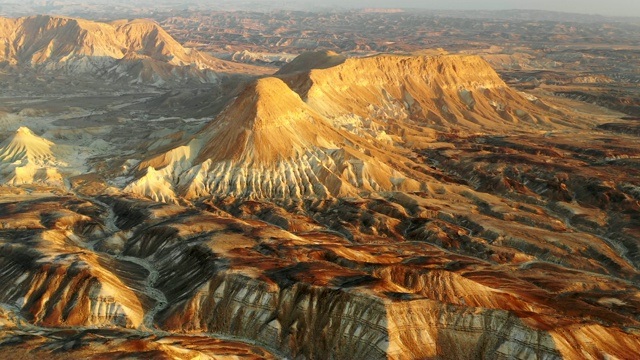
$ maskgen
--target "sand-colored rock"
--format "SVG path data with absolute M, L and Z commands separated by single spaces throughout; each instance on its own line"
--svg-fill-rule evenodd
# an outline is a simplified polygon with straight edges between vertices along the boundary
M 419 55 L 411 56 L 389 55 L 379 55 L 365 58 L 351 58 L 339 61 L 328 61 L 330 66 L 315 66 L 311 63 L 305 71 L 294 73 L 287 71 L 280 75 L 301 97 L 311 108 L 332 121 L 334 125 L 358 134 L 375 137 L 382 131 L 395 137 L 394 142 L 419 147 L 416 140 L 429 138 L 428 129 L 480 132 L 499 132 L 563 128 L 567 126 L 584 126 L 570 121 L 569 117 L 536 99 L 530 99 L 506 85 L 486 61 L 477 56 L 451 55 Z M 299 61 L 294 60 L 291 64 L 303 64 L 314 54 L 304 54 Z
M 448 359 L 481 356 L 489 358 L 599 358 L 606 355 L 625 359 L 640 350 L 633 313 L 640 305 L 639 288 L 615 273 L 603 274 L 580 270 L 578 266 L 552 265 L 538 260 L 522 264 L 501 264 L 447 251 L 426 241 L 394 241 L 380 237 L 377 242 L 368 244 L 321 232 L 292 233 L 260 221 L 215 215 L 205 211 L 131 198 L 104 196 L 90 201 L 69 197 L 51 197 L 26 203 L 19 201 L 8 203 L 0 211 L 1 235 L 13 230 L 16 239 L 2 239 L 4 251 L 0 257 L 2 301 L 9 311 L 5 317 L 47 326 L 120 326 L 143 330 L 155 327 L 191 337 L 206 333 L 241 340 L 264 348 L 278 356 L 294 358 Z M 395 216 L 408 216 L 406 209 L 370 199 L 351 203 Z M 114 235 L 120 239 L 119 249 L 102 245 L 111 244 Z M 20 225 L 7 219 L 25 219 Z
M 150 20 L 121 20 L 108 23 L 58 16 L 39 15 L 14 19 L 4 18 L 0 19 L 0 59 L 22 69 L 31 68 L 46 72 L 64 72 L 73 76 L 90 74 L 112 80 L 161 85 L 167 82 L 186 82 L 191 81 L 213 83 L 219 82 L 223 74 L 238 72 L 265 72 L 257 67 L 236 64 L 211 57 L 196 50 L 184 48 L 156 23 Z
M 12 136 L 0 143 L 0 182 L 15 185 L 37 183 L 43 183 L 55 185 L 62 185 L 63 180 L 62 175 L 58 172 L 58 167 L 65 167 L 65 163 L 57 159 L 54 153 L 54 143 L 36 135 L 29 129 L 25 127 L 20 127 Z
M 141 162 L 137 168 L 144 174 L 124 190 L 158 199 L 169 198 L 171 190 L 189 199 L 212 195 L 229 195 L 256 198 L 270 198 L 286 200 L 298 200 L 309 197 L 322 198 L 341 196 L 356 196 L 360 191 L 415 190 L 421 189 L 417 179 L 423 178 L 404 164 L 402 157 L 392 153 L 383 145 L 371 144 L 329 125 L 325 119 L 310 108 L 282 80 L 275 78 L 263 78 L 250 85 L 217 117 L 195 135 L 178 146 Z M 141 184 L 153 184 L 154 190 Z

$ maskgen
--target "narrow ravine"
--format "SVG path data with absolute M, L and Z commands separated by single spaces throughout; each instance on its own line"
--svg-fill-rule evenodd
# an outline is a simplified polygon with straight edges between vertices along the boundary
M 144 294 L 151 298 L 155 303 L 153 307 L 145 313 L 140 330 L 145 331 L 152 331 L 156 330 L 153 323 L 156 314 L 167 306 L 167 299 L 164 293 L 156 288 L 155 285 L 159 277 L 159 271 L 146 259 L 118 254 L 113 256 L 116 260 L 131 262 L 147 270 L 148 275 L 144 283 Z M 111 206 L 96 199 L 85 199 L 95 203 L 103 207 L 107 210 L 108 214 L 104 220 L 105 236 L 91 241 L 86 244 L 87 248 L 93 251 L 96 244 L 103 239 L 109 238 L 122 230 L 116 226 L 116 216 Z
M 104 221 L 104 230 L 105 236 L 100 238 L 95 239 L 91 241 L 86 244 L 86 248 L 92 251 L 95 251 L 94 247 L 98 242 L 102 240 L 110 237 L 119 232 L 120 230 L 115 223 L 116 216 L 111 206 L 94 198 L 87 198 L 83 197 L 84 200 L 89 201 L 98 205 L 106 209 L 108 214 Z
M 152 264 L 148 260 L 131 256 L 126 256 L 116 255 L 115 258 L 119 260 L 131 262 L 145 268 L 149 274 L 145 282 L 145 286 L 144 293 L 155 301 L 155 305 L 149 310 L 145 314 L 143 321 L 142 330 L 154 331 L 154 319 L 156 314 L 167 306 L 167 299 L 164 293 L 156 288 L 154 288 L 159 276 L 159 273 Z

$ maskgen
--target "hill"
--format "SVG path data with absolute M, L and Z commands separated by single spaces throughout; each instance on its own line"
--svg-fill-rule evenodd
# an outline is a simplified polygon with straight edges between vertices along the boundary
M 15 185 L 28 184 L 36 182 L 54 184 L 58 184 L 62 183 L 62 177 L 57 170 L 57 166 L 64 165 L 56 159 L 53 150 L 54 144 L 47 140 L 36 135 L 29 129 L 25 127 L 21 127 L 10 137 L 0 144 L 0 182 Z
M 402 157 L 387 150 L 382 144 L 370 143 L 329 125 L 325 119 L 310 108 L 282 80 L 275 78 L 263 78 L 251 84 L 217 117 L 191 138 L 140 163 L 137 170 L 145 174 L 128 186 L 127 190 L 160 199 L 175 199 L 175 192 L 190 198 L 219 194 L 255 198 L 298 199 L 309 197 L 356 196 L 360 191 L 417 190 L 421 187 L 409 174 L 414 172 L 403 164 Z
M 57 16 L 41 15 L 14 19 L 0 17 L 0 61 L 21 69 L 33 69 L 39 72 L 62 72 L 72 75 L 90 74 L 111 80 L 119 80 L 133 83 L 198 82 L 218 82 L 223 74 L 246 72 L 264 72 L 261 69 L 247 65 L 240 65 L 218 59 L 191 49 L 184 48 L 156 23 L 149 20 L 121 20 L 107 23 Z

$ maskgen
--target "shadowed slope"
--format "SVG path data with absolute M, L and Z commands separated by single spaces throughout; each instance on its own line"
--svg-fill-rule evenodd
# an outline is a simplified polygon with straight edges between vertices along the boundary
M 280 75 L 289 74 L 304 71 L 308 71 L 312 69 L 324 69 L 339 65 L 345 62 L 347 58 L 332 51 L 320 51 L 316 52 L 310 52 L 302 54 L 289 63 L 283 66 L 275 75 Z

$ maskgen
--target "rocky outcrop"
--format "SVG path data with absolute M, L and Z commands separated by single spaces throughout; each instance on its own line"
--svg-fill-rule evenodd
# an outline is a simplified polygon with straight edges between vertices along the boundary
M 154 329 L 191 336 L 208 335 L 245 341 L 284 358 L 365 358 L 369 359 L 464 358 L 483 356 L 490 358 L 596 358 L 609 356 L 627 358 L 640 350 L 637 332 L 638 287 L 624 279 L 625 273 L 597 274 L 574 267 L 547 264 L 528 254 L 530 261 L 523 263 L 524 253 L 500 264 L 449 251 L 422 241 L 397 241 L 383 237 L 348 240 L 338 234 L 318 229 L 295 234 L 260 221 L 223 216 L 190 208 L 130 198 L 105 196 L 89 201 L 71 198 L 52 197 L 24 204 L 19 201 L 5 206 L 1 214 L 3 250 L 0 260 L 0 289 L 7 320 L 53 327 L 83 326 L 91 328 L 109 326 L 138 329 L 146 337 Z M 352 200 L 351 207 L 376 211 L 398 218 L 414 213 L 407 198 L 398 197 L 396 207 L 379 199 Z M 242 208 L 250 215 L 265 210 L 249 202 Z
M 351 58 L 338 65 L 321 69 L 314 69 L 294 75 L 283 75 L 285 79 L 309 106 L 338 125 L 347 129 L 364 127 L 373 120 L 386 131 L 402 136 L 385 122 L 395 124 L 403 122 L 440 129 L 450 129 L 480 131 L 493 131 L 514 128 L 531 128 L 550 129 L 567 125 L 567 117 L 555 112 L 537 99 L 526 97 L 507 86 L 487 63 L 479 57 L 455 55 L 421 56 L 380 55 L 367 58 Z
M 44 330 L 31 330 L 1 329 L 0 334 L 0 348 L 4 352 L 3 357 L 10 360 L 17 359 L 50 358 L 54 356 L 60 356 L 72 358 L 97 360 L 116 357 L 141 358 L 165 358 L 185 360 L 197 358 L 210 359 L 217 359 L 240 358 L 249 360 L 274 359 L 280 358 L 258 347 L 232 340 L 215 339 L 208 336 L 191 336 L 177 335 L 173 336 L 144 334 L 124 329 L 93 329 L 79 330 L 73 329 L 42 331 Z
M 293 358 L 319 358 L 330 357 L 339 359 L 358 358 L 376 359 L 469 358 L 481 354 L 493 354 L 501 358 L 562 358 L 551 335 L 526 325 L 514 315 L 504 311 L 490 311 L 460 306 L 448 306 L 436 301 L 426 300 L 392 299 L 345 289 L 321 287 L 299 284 L 284 287 L 236 274 L 221 274 L 206 283 L 193 299 L 164 320 L 167 328 L 176 330 L 205 331 L 248 338 L 264 346 L 272 347 Z
M 9 304 L 21 310 L 28 321 L 36 325 L 53 327 L 62 326 L 98 326 L 111 325 L 136 328 L 141 325 L 146 305 L 130 287 L 140 287 L 134 284 L 141 282 L 145 275 L 141 269 L 130 266 L 126 263 L 112 262 L 101 264 L 96 258 L 59 254 L 65 260 L 47 261 L 47 255 L 18 244 L 5 243 L 1 266 L 3 270 L 2 274 L 3 294 L 1 302 Z M 44 233 L 41 241 L 65 242 L 65 234 L 57 233 Z

